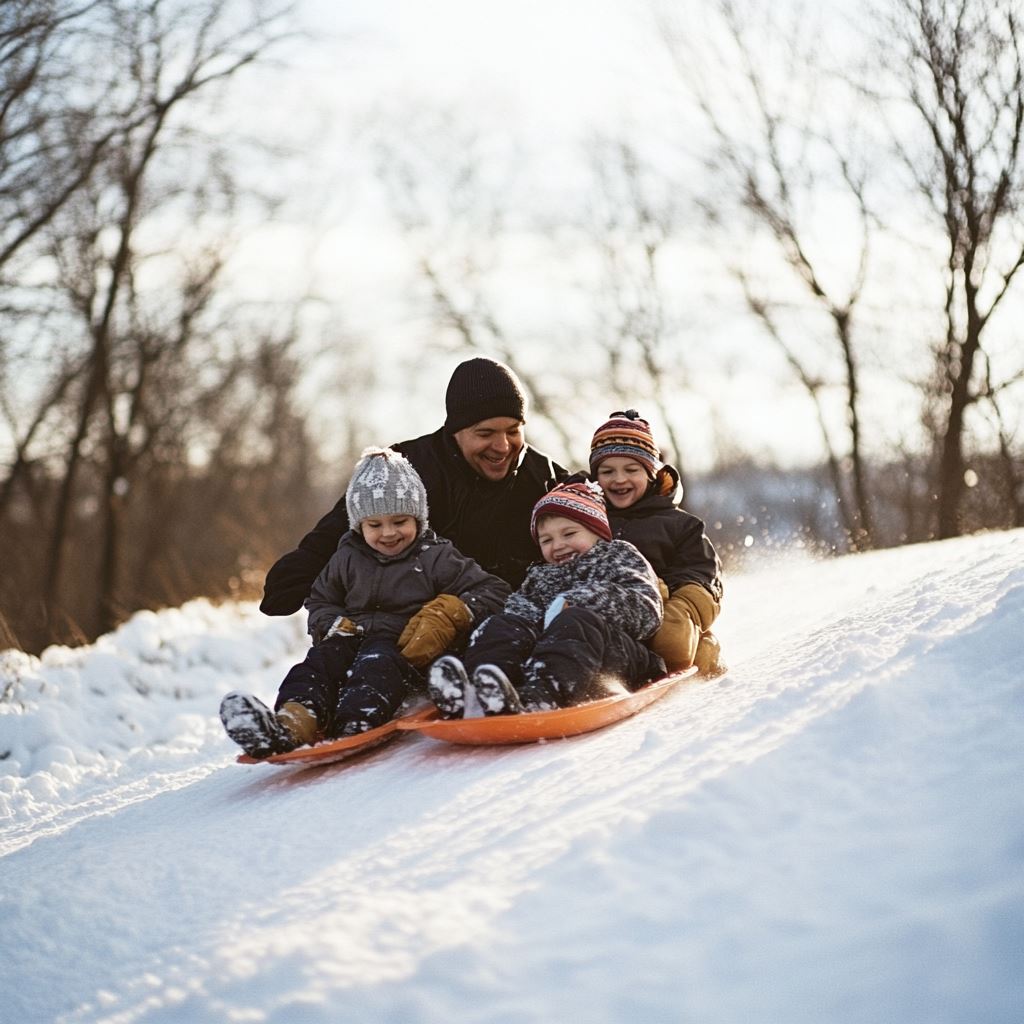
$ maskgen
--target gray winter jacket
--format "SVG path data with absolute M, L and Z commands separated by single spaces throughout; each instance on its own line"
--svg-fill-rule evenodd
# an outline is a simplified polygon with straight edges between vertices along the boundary
M 336 550 L 314 583 L 305 605 L 308 612 L 308 632 L 315 638 L 322 637 L 338 616 L 344 616 L 360 627 L 364 636 L 385 639 L 397 639 L 408 620 L 428 602 L 442 593 L 456 596 L 469 608 L 475 624 L 500 609 L 510 590 L 506 582 L 484 571 L 476 562 L 460 553 L 451 542 L 426 529 L 400 556 L 384 556 L 368 546 L 358 531 L 350 530 L 343 534 Z
M 539 563 L 531 566 L 521 587 L 506 600 L 504 611 L 526 618 L 537 629 L 541 629 L 547 608 L 556 597 L 563 596 L 567 605 L 592 609 L 635 639 L 642 640 L 653 634 L 662 622 L 664 607 L 656 576 L 651 566 L 635 546 L 626 540 L 598 541 L 589 551 L 561 564 Z

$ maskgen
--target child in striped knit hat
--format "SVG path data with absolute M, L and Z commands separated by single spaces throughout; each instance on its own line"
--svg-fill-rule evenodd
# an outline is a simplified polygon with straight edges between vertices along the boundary
M 682 491 L 677 470 L 663 463 L 649 425 L 634 408 L 613 413 L 593 434 L 590 458 L 591 473 L 607 499 L 610 524 L 613 536 L 633 543 L 650 562 L 668 590 L 663 624 L 649 644 L 665 661 L 670 672 L 696 665 L 704 677 L 723 673 L 718 640 L 709 630 L 719 613 L 722 595 L 721 564 L 701 520 L 680 507 Z
M 435 661 L 428 675 L 428 691 L 443 716 L 448 718 L 515 713 L 563 707 L 638 688 L 665 674 L 664 662 L 643 643 L 657 631 L 662 619 L 662 600 L 656 576 L 648 562 L 630 542 L 613 540 L 602 493 L 592 482 L 578 482 L 556 486 L 534 506 L 530 528 L 544 561 L 531 566 L 521 587 L 508 598 L 503 611 L 490 617 L 476 630 L 462 659 L 447 655 Z

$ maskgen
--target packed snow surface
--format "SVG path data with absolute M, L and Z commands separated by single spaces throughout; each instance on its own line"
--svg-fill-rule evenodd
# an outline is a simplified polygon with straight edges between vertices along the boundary
M 459 748 L 412 735 L 335 766 L 303 769 L 239 765 L 216 716 L 221 695 L 240 688 L 271 702 L 284 671 L 306 648 L 303 618 L 266 619 L 250 605 L 214 607 L 203 602 L 134 619 L 87 649 L 50 649 L 38 660 L 13 652 L 0 655 L 0 1018 L 5 1022 L 482 1022 L 817 1022 L 1019 1023 L 1024 1009 L 1024 531 L 1015 531 L 819 562 L 784 555 L 760 571 L 729 577 L 719 632 L 731 671 L 716 681 L 687 683 L 631 720 L 576 739 L 512 748 Z

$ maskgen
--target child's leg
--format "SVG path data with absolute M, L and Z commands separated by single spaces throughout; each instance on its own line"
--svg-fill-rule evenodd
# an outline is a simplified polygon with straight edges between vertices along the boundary
M 413 666 L 400 654 L 394 641 L 382 640 L 367 640 L 362 643 L 347 679 L 342 680 L 334 713 L 332 734 L 336 736 L 356 734 L 383 724 L 391 719 L 414 687 L 422 684 L 421 678 Z
M 566 707 L 628 690 L 634 690 L 666 673 L 664 663 L 659 656 L 593 611 L 569 606 L 555 618 L 541 636 L 524 668 L 524 685 L 519 691 L 525 705 L 540 702 L 546 705 Z
M 310 648 L 304 661 L 290 670 L 280 686 L 274 710 L 285 717 L 294 710 L 294 705 L 299 705 L 313 712 L 319 732 L 329 732 L 338 698 L 339 685 L 344 681 L 360 649 L 361 640 L 357 637 L 336 635 Z
M 485 620 L 472 636 L 462 661 L 448 654 L 434 662 L 428 673 L 428 693 L 443 717 L 448 719 L 484 715 L 515 713 L 522 710 L 514 685 L 522 682 L 521 666 L 532 650 L 536 635 L 530 624 L 520 616 L 498 613 Z
M 225 696 L 220 706 L 220 717 L 229 736 L 249 755 L 261 758 L 291 750 L 301 745 L 314 743 L 330 722 L 337 691 L 337 681 L 344 676 L 358 649 L 358 641 L 353 643 L 349 638 L 336 637 L 310 648 L 303 662 L 292 667 L 281 684 L 273 711 L 256 698 L 248 694 L 233 692 Z
M 540 708 L 529 705 L 525 707 L 518 694 L 524 683 L 522 667 L 532 652 L 537 639 L 537 632 L 528 621 L 514 614 L 498 613 L 486 620 L 474 636 L 465 656 L 466 667 L 472 678 L 466 690 L 465 716 L 482 715 L 515 714 Z
M 514 614 L 498 613 L 489 617 L 474 634 L 463 658 L 464 666 L 471 677 L 481 665 L 493 665 L 500 669 L 516 688 L 522 681 L 522 665 L 530 655 L 537 640 L 537 633 L 526 619 Z

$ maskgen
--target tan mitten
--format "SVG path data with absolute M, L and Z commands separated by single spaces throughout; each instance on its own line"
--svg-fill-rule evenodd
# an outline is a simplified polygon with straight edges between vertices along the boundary
M 426 604 L 409 620 L 398 639 L 399 652 L 416 668 L 425 668 L 455 644 L 461 635 L 467 633 L 472 624 L 472 616 L 467 605 L 454 595 L 442 594 Z
M 677 588 L 665 603 L 664 618 L 662 624 L 649 642 L 650 648 L 664 660 L 669 671 L 677 671 L 690 667 L 693 663 L 702 632 L 708 629 L 718 615 L 719 605 L 707 590 L 694 582 Z

